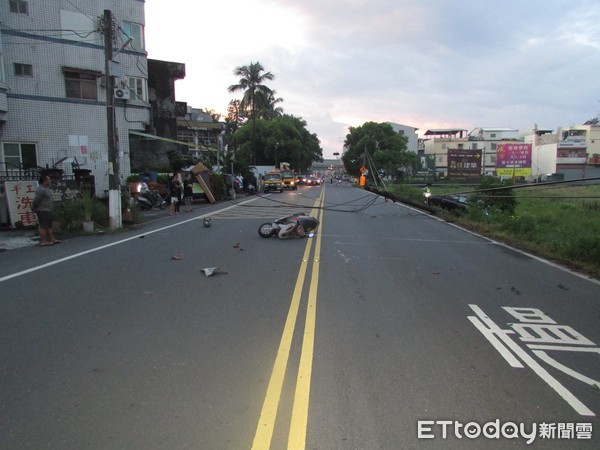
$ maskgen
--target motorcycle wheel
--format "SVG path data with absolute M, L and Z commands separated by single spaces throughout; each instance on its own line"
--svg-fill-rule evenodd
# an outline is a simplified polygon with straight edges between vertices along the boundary
M 263 223 L 258 229 L 258 233 L 261 237 L 265 238 L 269 238 L 273 236 L 276 232 L 277 231 L 273 228 L 272 223 Z
M 162 210 L 166 209 L 167 205 L 167 202 L 164 200 L 162 200 L 159 205 L 159 209 Z

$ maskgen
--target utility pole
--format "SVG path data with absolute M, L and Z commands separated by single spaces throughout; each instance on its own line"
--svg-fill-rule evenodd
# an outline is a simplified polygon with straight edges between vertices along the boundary
M 108 153 L 109 199 L 109 220 L 111 229 L 122 228 L 120 180 L 119 159 L 119 150 L 116 126 L 115 101 L 114 96 L 115 77 L 112 73 L 113 43 L 113 23 L 112 12 L 104 9 L 103 29 L 105 48 L 105 74 L 106 96 L 107 128 Z

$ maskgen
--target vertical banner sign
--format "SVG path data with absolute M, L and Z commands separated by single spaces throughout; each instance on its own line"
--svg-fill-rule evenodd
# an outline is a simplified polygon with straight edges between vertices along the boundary
M 38 186 L 38 181 L 18 181 L 12 182 L 6 181 L 5 188 L 12 229 L 18 225 L 25 226 L 33 226 L 37 225 L 37 217 L 32 209 L 32 205 L 36 190 Z
M 481 152 L 478 150 L 450 149 L 448 151 L 448 178 L 468 178 L 479 177 L 481 174 Z
M 498 176 L 506 176 L 510 177 L 519 176 L 531 176 L 531 158 L 532 148 L 531 144 L 499 144 L 497 147 L 496 170 Z
M 420 160 L 421 164 L 421 168 L 419 170 L 421 171 L 434 172 L 436 168 L 436 164 L 435 155 L 427 155 L 425 156 L 421 156 Z

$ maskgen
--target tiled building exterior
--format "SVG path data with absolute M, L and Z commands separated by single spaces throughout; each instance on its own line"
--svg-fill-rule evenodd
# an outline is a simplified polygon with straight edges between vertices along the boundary
M 124 181 L 130 170 L 129 153 L 129 130 L 144 131 L 151 121 L 147 82 L 148 77 L 147 56 L 144 46 L 144 0 L 79 0 L 75 2 L 63 0 L 3 0 L 0 5 L 0 171 L 8 172 L 36 167 L 55 167 L 71 175 L 75 162 L 95 176 L 95 192 L 100 197 L 108 190 L 108 176 L 107 95 L 115 97 L 115 119 L 121 180 Z M 105 11 L 110 11 L 113 21 L 113 61 L 110 65 L 118 91 L 107 92 L 105 72 L 104 23 Z

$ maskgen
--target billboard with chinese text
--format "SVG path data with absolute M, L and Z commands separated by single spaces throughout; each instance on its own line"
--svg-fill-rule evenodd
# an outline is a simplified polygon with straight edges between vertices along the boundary
M 481 151 L 477 150 L 453 149 L 448 149 L 448 178 L 464 178 L 479 177 L 481 174 Z
M 498 144 L 497 148 L 496 169 L 497 176 L 507 176 L 511 177 L 518 176 L 531 176 L 531 162 L 532 148 L 531 144 Z

